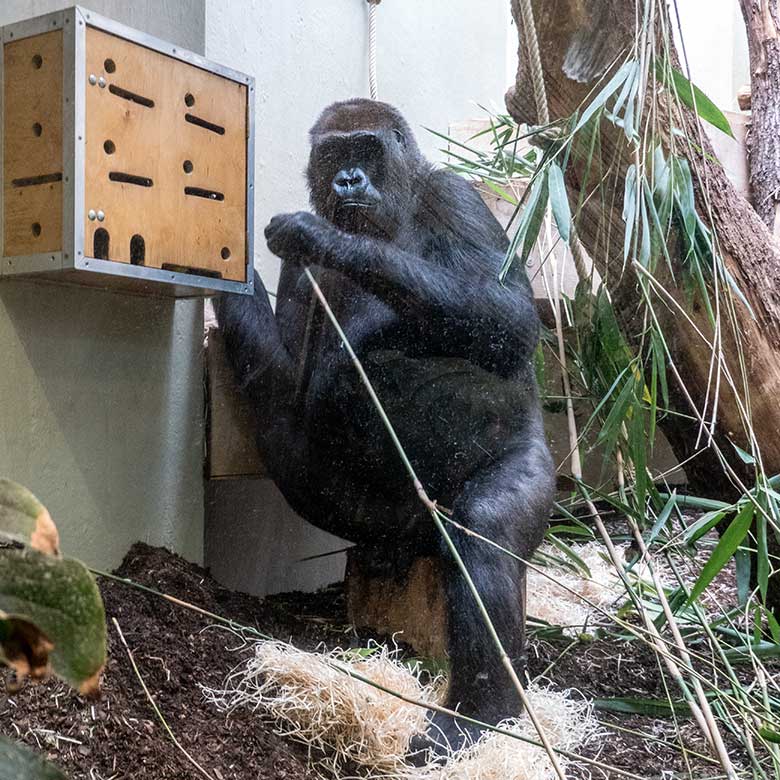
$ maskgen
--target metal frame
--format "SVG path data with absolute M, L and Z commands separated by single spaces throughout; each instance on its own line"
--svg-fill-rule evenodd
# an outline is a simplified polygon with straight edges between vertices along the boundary
M 253 77 L 210 61 L 198 54 L 122 24 L 80 6 L 74 7 L 2 27 L 1 44 L 60 29 L 63 33 L 63 251 L 29 256 L 6 257 L 0 267 L 0 278 L 14 276 L 44 276 L 47 280 L 96 285 L 101 279 L 118 283 L 109 286 L 143 294 L 182 297 L 201 297 L 220 292 L 252 294 L 254 283 L 254 175 L 255 81 Z M 247 86 L 246 191 L 246 282 L 233 281 L 94 258 L 86 255 L 84 221 L 86 57 L 86 27 L 93 27 Z M 0 171 L 3 171 L 3 123 L 0 121 Z M 0 218 L 0 248 L 4 247 L 4 218 Z M 0 86 L 3 82 L 4 57 L 0 55 Z M 0 186 L 0 217 L 3 213 L 4 188 Z M 3 114 L 3 89 L 0 88 L 0 118 Z

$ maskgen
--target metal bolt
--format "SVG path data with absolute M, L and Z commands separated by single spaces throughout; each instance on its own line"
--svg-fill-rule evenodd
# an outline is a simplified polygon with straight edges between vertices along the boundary
M 97 215 L 97 220 L 100 222 L 104 221 L 105 217 L 105 215 L 103 211 L 102 210 L 98 210 Z
M 90 74 L 88 80 L 91 85 L 95 85 L 97 82 L 97 76 L 94 74 Z
M 105 88 L 107 83 L 104 77 L 101 76 L 98 80 L 98 86 L 101 88 Z
M 95 210 L 91 209 L 90 209 L 88 213 L 88 218 L 90 221 L 94 221 L 96 219 L 97 215 Z

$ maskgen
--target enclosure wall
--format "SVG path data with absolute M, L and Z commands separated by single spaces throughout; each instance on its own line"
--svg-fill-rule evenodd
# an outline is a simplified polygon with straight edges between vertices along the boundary
M 201 560 L 203 532 L 202 459 L 203 455 L 202 302 L 133 298 L 101 291 L 5 280 L 0 286 L 0 474 L 26 484 L 47 504 L 60 528 L 64 550 L 100 567 L 115 566 L 136 539 L 168 546 L 191 560 Z M 89 0 L 90 9 L 203 54 L 204 47 L 204 0 L 133 0 Z M 5 0 L 0 3 L 0 26 L 72 5 L 54 0 Z
M 268 253 L 261 238 L 263 229 L 273 214 L 309 208 L 303 173 L 308 153 L 307 132 L 321 110 L 332 101 L 368 95 L 367 5 L 364 0 L 247 0 L 241 3 L 206 0 L 206 56 L 257 77 L 256 166 L 256 265 L 270 290 L 277 284 L 278 260 Z M 505 59 L 509 3 L 505 0 L 386 0 L 377 8 L 377 72 L 380 98 L 397 106 L 410 121 L 424 152 L 432 159 L 441 161 L 444 142 L 425 129 L 430 128 L 446 133 L 452 121 L 485 115 L 476 102 L 503 112 L 503 94 L 508 84 L 502 65 Z M 251 479 L 212 483 L 208 488 L 205 560 L 217 577 L 227 584 L 261 594 L 294 588 L 311 589 L 339 578 L 343 572 L 343 555 L 301 561 L 304 557 L 344 547 L 343 542 L 318 531 L 294 516 L 269 480 Z

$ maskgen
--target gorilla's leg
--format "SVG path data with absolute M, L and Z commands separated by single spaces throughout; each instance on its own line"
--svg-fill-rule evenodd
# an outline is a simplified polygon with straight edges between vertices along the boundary
M 539 432 L 517 444 L 501 458 L 469 481 L 453 507 L 453 520 L 527 560 L 543 538 L 554 495 L 554 469 L 543 435 Z M 505 718 L 519 715 L 522 709 L 520 700 L 483 621 L 476 602 L 465 579 L 442 540 L 442 549 L 448 610 L 448 644 L 450 659 L 450 683 L 445 706 L 484 722 L 494 724 Z M 523 592 L 525 568 L 519 561 L 479 539 L 448 525 L 448 531 L 473 580 L 504 647 L 521 679 L 525 668 L 525 642 Z M 461 730 L 476 739 L 480 729 L 459 724 L 451 717 L 435 714 L 426 735 L 415 740 L 412 751 L 430 748 L 439 753 L 461 746 L 464 738 Z

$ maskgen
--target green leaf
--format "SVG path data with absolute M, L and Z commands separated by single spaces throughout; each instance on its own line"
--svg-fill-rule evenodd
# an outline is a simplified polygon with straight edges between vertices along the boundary
M 705 513 L 686 529 L 685 538 L 687 544 L 693 544 L 706 534 L 724 518 L 731 507 L 724 509 L 718 509 Z M 688 497 L 681 497 L 680 502 L 682 506 L 686 505 Z
M 622 217 L 626 225 L 624 240 L 624 265 L 631 251 L 635 226 L 637 192 L 636 187 L 636 167 L 633 163 L 627 170 L 625 180 L 623 212 Z
M 691 82 L 680 72 L 673 68 L 666 69 L 659 66 L 658 73 L 660 79 L 666 86 L 671 88 L 668 77 L 671 72 L 671 80 L 678 95 L 683 104 L 696 111 L 699 117 L 734 138 L 732 130 L 726 117 L 705 93 Z
M 568 245 L 570 241 L 571 223 L 571 213 L 563 172 L 559 165 L 554 162 L 549 165 L 548 175 L 549 197 L 551 207 L 560 236 Z
M 657 519 L 653 525 L 646 543 L 647 548 L 651 547 L 660 532 L 666 525 L 677 502 L 677 496 L 675 489 L 659 514 Z
M 780 743 L 780 733 L 766 726 L 764 726 L 759 729 L 759 735 L 764 739 L 769 742 L 774 743 Z
M 56 674 L 84 694 L 95 693 L 99 686 L 99 677 L 106 660 L 106 632 L 104 607 L 94 578 L 82 563 L 74 560 L 55 558 L 30 549 L 0 549 L 0 616 L 7 636 L 2 645 L 4 659 L 23 673 L 44 670 L 47 659 Z M 34 639 L 39 641 L 38 650 L 52 652 L 24 653 L 29 644 L 31 627 L 37 629 Z
M 745 464 L 750 465 L 755 465 L 756 461 L 753 455 L 752 455 L 732 442 L 731 441 L 732 446 L 735 450 L 740 458 Z
M 687 604 L 692 603 L 699 597 L 714 578 L 730 560 L 747 535 L 753 519 L 754 507 L 752 503 L 746 502 L 721 536 L 719 541 L 702 570 L 692 590 Z
M 743 609 L 747 602 L 750 592 L 750 585 L 752 566 L 751 556 L 748 550 L 742 549 L 738 549 L 735 554 L 735 558 L 737 589 L 738 603 Z
M 593 703 L 596 709 L 604 711 L 633 714 L 647 715 L 655 717 L 670 717 L 674 712 L 678 715 L 690 713 L 688 705 L 683 702 L 674 702 L 673 708 L 668 700 L 658 699 L 650 699 L 630 697 L 618 697 L 612 698 L 595 699 Z
M 30 491 L 18 484 L 6 479 L 0 479 L 0 540 L 5 539 L 28 545 L 42 552 L 53 555 L 59 554 L 59 540 L 57 530 L 47 510 Z
M 637 62 L 632 60 L 625 63 L 615 74 L 612 78 L 585 110 L 580 117 L 571 134 L 576 134 L 579 130 L 587 124 L 597 111 L 604 107 L 607 101 L 623 84 L 635 71 L 637 67 Z
M 26 747 L 10 740 L 0 735 L 0 780 L 67 780 L 66 776 L 56 767 L 42 758 Z
M 756 571 L 757 581 L 762 599 L 766 601 L 770 563 L 767 542 L 767 518 L 763 513 L 759 513 L 756 523 L 757 555 L 756 556 Z

